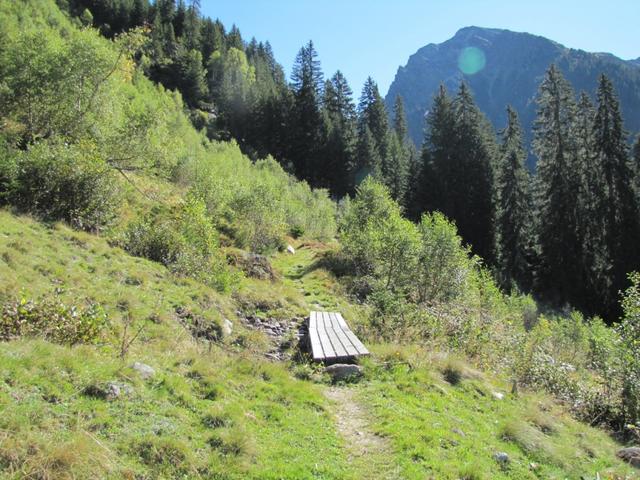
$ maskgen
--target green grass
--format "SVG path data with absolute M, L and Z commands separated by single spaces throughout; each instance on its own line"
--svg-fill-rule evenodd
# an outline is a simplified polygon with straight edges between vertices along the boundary
M 491 381 L 459 360 L 427 353 L 420 347 L 398 349 L 380 345 L 374 350 L 375 358 L 386 360 L 383 365 L 368 364 L 369 381 L 359 387 L 360 400 L 369 407 L 375 419 L 375 430 L 391 442 L 405 478 L 472 479 L 534 479 L 597 478 L 635 478 L 638 473 L 615 458 L 618 445 L 604 432 L 589 427 L 570 418 L 562 408 L 543 396 L 525 393 L 515 396 L 510 393 L 510 386 L 496 381 Z M 497 452 L 506 452 L 511 459 L 504 469 L 493 459 Z M 495 393 L 503 393 L 504 399 L 496 399 Z
M 369 430 L 382 436 L 387 447 L 368 462 L 367 457 L 350 462 L 348 443 L 355 440 L 342 437 L 334 417 L 336 407 L 322 394 L 327 385 L 317 376 L 318 367 L 288 362 L 269 362 L 262 355 L 270 347 L 263 334 L 243 328 L 236 311 L 286 319 L 303 316 L 311 309 L 339 310 L 366 339 L 367 308 L 352 302 L 332 275 L 317 265 L 326 246 L 296 242 L 296 254 L 279 253 L 269 257 L 280 278 L 273 282 L 244 278 L 235 294 L 223 295 L 192 280 L 177 278 L 160 265 L 130 256 L 98 237 L 73 231 L 62 225 L 49 226 L 0 210 L 0 299 L 35 298 L 56 292 L 64 302 L 79 304 L 90 301 L 102 304 L 110 319 L 98 345 L 60 346 L 37 339 L 21 339 L 0 344 L 0 479 L 52 478 L 341 479 L 384 478 L 382 464 L 399 468 L 399 479 L 457 479 L 596 478 L 634 478 L 637 473 L 615 458 L 616 444 L 603 432 L 578 423 L 547 397 L 524 393 L 517 397 L 509 395 L 509 385 L 474 370 L 461 359 L 445 357 L 419 346 L 372 345 L 373 356 L 365 362 L 366 378 L 360 383 L 338 387 L 354 389 L 356 400 L 367 414 Z M 212 345 L 195 341 L 174 315 L 179 306 L 215 324 L 228 317 L 234 324 L 233 336 Z M 119 357 L 124 318 L 133 320 L 132 330 L 144 329 L 123 360 Z M 91 394 L 111 381 L 133 390 L 112 401 Z M 144 381 L 130 366 L 135 360 L 147 363 L 157 371 L 154 377 Z M 499 450 L 511 456 L 509 467 L 502 469 L 492 457 Z M 506 393 L 503 400 L 494 399 L 493 392 Z
M 332 479 L 353 478 L 342 452 L 341 446 L 319 386 L 294 379 L 284 365 L 266 362 L 259 353 L 262 339 L 258 333 L 244 331 L 235 316 L 236 302 L 192 281 L 174 277 L 163 266 L 129 256 L 97 237 L 73 231 L 61 225 L 50 227 L 0 210 L 0 291 L 6 300 L 21 295 L 31 298 L 57 291 L 65 302 L 81 303 L 88 299 L 102 304 L 109 315 L 111 328 L 100 345 L 69 348 L 34 339 L 0 343 L 0 475 L 4 478 L 249 478 Z M 233 319 L 235 335 L 225 343 L 210 346 L 195 342 L 174 316 L 176 306 L 184 307 L 213 322 L 225 317 Z M 136 326 L 144 325 L 143 335 L 132 346 L 125 360 L 118 359 L 122 318 L 132 315 Z M 130 385 L 134 393 L 111 402 L 85 394 L 88 387 L 114 382 Z M 143 361 L 157 370 L 155 378 L 143 382 L 129 366 L 135 361 Z M 231 341 L 243 335 L 251 348 L 236 348 Z

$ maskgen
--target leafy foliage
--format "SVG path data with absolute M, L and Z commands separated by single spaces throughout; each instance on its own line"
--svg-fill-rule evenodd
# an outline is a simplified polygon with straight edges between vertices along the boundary
M 52 296 L 35 301 L 22 298 L 18 301 L 8 302 L 3 305 L 0 320 L 0 340 L 5 341 L 13 340 L 22 337 L 36 337 L 45 339 L 52 342 L 67 345 L 75 345 L 81 343 L 94 343 L 99 340 L 103 330 L 107 325 L 107 318 L 100 306 L 93 304 L 85 306 L 68 305 L 62 302 L 58 297 Z

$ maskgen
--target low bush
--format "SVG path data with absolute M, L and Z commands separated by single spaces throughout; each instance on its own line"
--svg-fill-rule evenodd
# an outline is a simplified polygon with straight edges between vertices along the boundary
M 57 343 L 67 345 L 73 345 L 81 343 L 94 343 L 99 340 L 103 330 L 107 325 L 107 318 L 104 312 L 98 305 L 92 304 L 85 306 L 67 305 L 58 298 L 54 296 L 35 301 L 23 298 L 18 301 L 7 302 L 3 305 L 0 319 L 0 340 L 7 341 L 21 337 L 38 337 Z
M 227 291 L 237 283 L 237 274 L 229 269 L 218 245 L 218 234 L 207 214 L 204 202 L 192 195 L 181 206 L 169 211 L 161 209 L 154 210 L 148 216 L 129 225 L 123 234 L 118 238 L 117 243 L 131 254 L 162 263 L 178 275 L 190 277 L 221 291 Z
M 17 156 L 14 171 L 15 175 L 9 185 L 7 195 L 9 202 L 20 209 L 34 214 L 46 220 L 64 221 L 76 228 L 87 230 L 98 230 L 110 224 L 115 216 L 118 199 L 117 186 L 113 173 L 90 144 L 70 145 L 53 141 L 35 144 Z

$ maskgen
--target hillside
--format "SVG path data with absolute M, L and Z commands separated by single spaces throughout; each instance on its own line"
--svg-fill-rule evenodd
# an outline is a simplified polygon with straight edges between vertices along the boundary
M 468 92 L 454 101 L 464 107 L 463 121 L 445 122 L 441 140 L 460 140 L 448 156 L 448 148 L 435 148 L 431 166 L 450 166 L 452 157 L 470 178 L 464 188 L 448 192 L 472 193 L 455 203 L 473 222 L 453 221 L 435 208 L 409 220 L 397 192 L 376 169 L 394 170 L 378 153 L 416 160 L 402 121 L 391 129 L 383 102 L 372 79 L 368 83 L 363 142 L 358 150 L 373 169 L 339 202 L 326 191 L 291 174 L 292 165 L 221 135 L 224 113 L 201 100 L 210 94 L 237 92 L 234 82 L 265 86 L 277 73 L 268 46 L 244 43 L 237 30 L 199 17 L 197 3 L 115 0 L 95 15 L 84 6 L 92 0 L 24 0 L 0 3 L 0 479 L 628 479 L 638 475 L 619 450 L 640 441 L 640 273 L 628 275 L 636 214 L 632 178 L 615 176 L 616 186 L 625 196 L 613 200 L 611 232 L 628 231 L 623 242 L 603 243 L 602 257 L 586 257 L 598 267 L 611 259 L 624 294 L 604 298 L 621 311 L 614 326 L 564 306 L 553 309 L 518 288 L 491 264 L 493 237 L 486 237 L 487 258 L 479 258 L 462 239 L 475 228 L 493 236 L 493 210 L 480 217 L 475 202 L 493 198 L 490 169 L 497 162 L 486 124 Z M 306 345 L 306 315 L 312 310 L 340 311 L 372 354 L 347 367 L 356 373 L 336 379 L 325 366 L 311 360 Z M 285 105 L 261 98 L 275 110 L 298 112 L 302 106 L 321 123 L 309 122 L 293 139 L 276 135 L 273 139 L 325 174 L 322 113 L 315 90 L 319 76 L 300 73 L 300 94 L 279 91 Z M 348 131 L 357 124 L 348 86 L 339 74 L 332 79 L 335 114 L 330 144 L 345 147 L 356 140 Z M 516 115 L 503 153 L 520 183 L 526 181 Z M 239 128 L 259 114 L 266 125 L 277 118 L 242 106 L 259 98 L 260 88 L 229 101 Z M 606 144 L 617 148 L 597 158 L 627 164 L 619 129 L 601 129 Z M 602 79 L 600 108 L 614 125 L 622 123 L 608 79 Z M 318 73 L 312 41 L 298 55 L 307 72 Z M 559 250 L 570 268 L 592 267 L 567 256 L 567 242 L 541 258 L 549 263 Z M 525 278 L 532 274 L 519 255 L 524 237 L 500 251 L 518 254 L 514 260 Z M 534 213 L 566 223 L 564 206 Z M 589 286 L 605 295 L 601 285 L 610 285 L 607 268 Z M 446 120 L 452 100 L 442 94 L 441 111 Z M 254 82 L 255 66 L 272 71 Z M 562 263 L 552 264 L 574 286 Z M 206 79 L 206 69 L 212 66 L 219 77 Z M 553 69 L 547 81 L 563 83 Z M 168 86 L 165 81 L 180 78 L 185 84 Z
M 455 92 L 463 80 L 470 86 L 479 107 L 488 117 L 496 129 L 503 129 L 507 122 L 505 106 L 510 104 L 519 112 L 529 145 L 531 138 L 531 131 L 536 111 L 535 99 L 539 85 L 550 64 L 555 63 L 578 92 L 583 90 L 593 96 L 599 75 L 603 73 L 610 78 L 618 91 L 627 129 L 632 132 L 640 131 L 640 70 L 633 61 L 627 62 L 609 54 L 593 53 L 567 48 L 554 41 L 532 34 L 472 26 L 460 29 L 452 38 L 440 44 L 430 44 L 420 49 L 410 57 L 406 65 L 399 68 L 386 96 L 385 100 L 390 112 L 397 94 L 401 96 L 405 103 L 410 135 L 417 145 L 422 145 L 425 112 L 429 111 L 433 97 L 442 82 L 450 92 Z M 460 64 L 461 55 L 466 49 L 479 49 L 466 51 L 466 66 Z M 530 154 L 529 161 L 535 161 Z
M 373 357 L 365 365 L 365 379 L 358 384 L 331 386 L 319 369 L 303 360 L 271 361 L 264 355 L 273 347 L 265 334 L 248 327 L 241 315 L 256 314 L 289 322 L 314 305 L 342 309 L 358 325 L 362 312 L 339 293 L 341 289 L 327 272 L 312 267 L 316 258 L 327 247 L 299 245 L 295 256 L 284 253 L 270 257 L 281 280 L 246 280 L 232 299 L 191 281 L 178 281 L 162 266 L 130 256 L 101 239 L 58 225 L 49 227 L 2 210 L 0 217 L 0 288 L 3 298 L 35 299 L 55 291 L 62 301 L 80 305 L 91 300 L 104 306 L 110 324 L 96 345 L 61 346 L 33 338 L 0 343 L 0 403 L 2 410 L 0 452 L 0 478 L 215 478 L 296 479 L 425 478 L 561 478 L 600 474 L 602 479 L 633 474 L 614 457 L 616 445 L 604 433 L 571 420 L 559 405 L 542 395 L 509 393 L 510 385 L 470 368 L 460 361 L 416 347 L 372 343 Z M 176 313 L 178 306 L 213 323 L 232 318 L 233 332 L 220 342 L 198 341 Z M 144 327 L 124 358 L 119 358 L 125 311 L 135 319 L 131 331 Z M 136 361 L 151 366 L 156 373 L 146 379 L 131 367 Z M 108 384 L 118 384 L 122 393 L 114 399 L 102 394 Z M 511 462 L 502 469 L 493 457 L 496 452 L 507 452 Z M 459 383 L 452 383 L 444 373 L 454 367 L 462 373 Z M 356 416 L 355 428 L 338 418 L 347 414 Z

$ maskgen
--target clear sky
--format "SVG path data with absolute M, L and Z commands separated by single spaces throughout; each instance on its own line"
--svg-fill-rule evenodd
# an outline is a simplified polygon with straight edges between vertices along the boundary
M 247 41 L 253 36 L 262 41 L 269 40 L 279 61 L 289 77 L 295 55 L 303 44 L 312 38 L 318 51 L 325 76 L 329 76 L 338 69 L 343 71 L 357 97 L 367 76 L 371 75 L 379 83 L 381 94 L 385 94 L 397 71 L 417 49 L 429 43 L 439 43 L 453 36 L 458 29 L 470 25 L 508 29 L 541 35 L 570 47 L 590 51 L 609 52 L 624 59 L 640 57 L 640 0 L 394 0 L 201 0 L 203 14 L 220 19 L 228 29 L 235 23 Z

